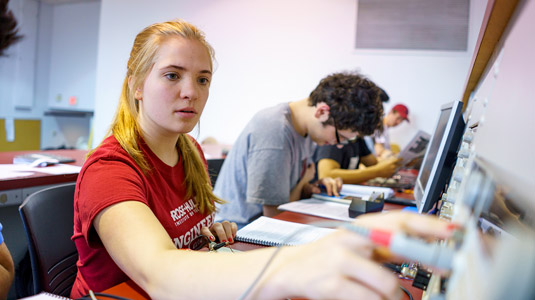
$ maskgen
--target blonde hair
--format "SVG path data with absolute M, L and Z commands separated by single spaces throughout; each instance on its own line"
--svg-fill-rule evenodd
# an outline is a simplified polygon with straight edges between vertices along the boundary
M 134 160 L 145 173 L 151 172 L 151 168 L 138 144 L 141 134 L 138 122 L 139 104 L 134 95 L 136 88 L 142 85 L 155 62 L 155 57 L 160 46 L 168 37 L 177 36 L 201 42 L 211 58 L 210 67 L 213 68 L 214 50 L 205 39 L 204 33 L 194 26 L 182 20 L 173 20 L 166 22 L 153 24 L 147 27 L 136 36 L 130 55 L 118 107 L 114 119 L 106 136 L 113 134 L 122 147 Z M 182 159 L 185 174 L 186 198 L 195 195 L 195 201 L 201 213 L 213 213 L 216 209 L 214 203 L 226 203 L 213 194 L 209 176 L 196 146 L 187 134 L 180 134 L 177 143 L 177 148 Z M 133 79 L 129 85 L 129 78 Z

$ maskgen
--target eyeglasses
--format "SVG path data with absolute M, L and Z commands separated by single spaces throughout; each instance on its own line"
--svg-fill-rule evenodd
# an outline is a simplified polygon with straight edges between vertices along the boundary
M 215 251 L 229 244 L 227 243 L 229 242 L 223 242 L 219 243 L 213 242 L 206 236 L 204 235 L 200 235 L 194 239 L 189 243 L 188 248 L 191 250 L 200 250 L 205 247 L 208 247 L 209 251 Z
M 345 140 L 341 140 L 339 135 L 337 126 L 336 122 L 333 117 L 333 120 L 335 129 L 335 133 L 338 146 L 339 145 L 345 145 L 355 141 L 357 137 L 351 138 L 351 139 L 343 137 L 344 139 Z

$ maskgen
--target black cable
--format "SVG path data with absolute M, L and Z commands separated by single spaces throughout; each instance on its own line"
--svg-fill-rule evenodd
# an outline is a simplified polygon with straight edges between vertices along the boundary
M 402 286 L 400 286 L 401 290 L 407 294 L 409 298 L 409 300 L 413 300 L 413 296 L 412 295 L 407 289 Z
M 132 300 L 129 298 L 127 298 L 115 295 L 103 293 L 94 293 L 95 297 L 96 296 L 102 297 L 115 299 L 122 300 Z M 86 295 L 80 298 L 75 299 L 77 300 L 92 300 L 92 299 L 89 294 L 86 294 Z
M 384 266 L 397 273 L 400 273 L 401 275 L 402 267 L 402 266 L 397 264 L 389 263 L 383 263 L 383 267 Z

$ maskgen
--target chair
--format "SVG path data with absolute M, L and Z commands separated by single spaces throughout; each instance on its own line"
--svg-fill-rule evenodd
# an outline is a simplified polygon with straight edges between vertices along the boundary
M 33 286 L 33 292 L 38 293 L 43 291 L 63 296 L 69 297 L 77 272 L 77 265 L 78 253 L 74 243 L 71 239 L 74 223 L 74 197 L 75 183 L 70 183 L 41 190 L 28 196 L 19 208 L 19 210 L 27 237 L 32 270 Z
M 224 159 L 207 159 L 208 170 L 211 182 L 213 187 L 214 187 L 219 173 L 221 168 L 224 161 Z

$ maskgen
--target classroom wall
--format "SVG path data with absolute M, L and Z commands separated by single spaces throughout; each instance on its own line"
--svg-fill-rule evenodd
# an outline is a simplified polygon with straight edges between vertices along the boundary
M 472 147 L 479 157 L 493 168 L 497 179 L 504 185 L 509 187 L 509 193 L 526 202 L 526 208 L 528 212 L 535 212 L 535 202 L 532 188 L 535 184 L 535 178 L 533 174 L 535 167 L 535 161 L 532 152 L 535 147 L 535 135 L 531 132 L 535 126 L 535 120 L 533 116 L 535 109 L 535 87 L 532 82 L 535 77 L 535 41 L 526 37 L 532 35 L 535 24 L 535 1 L 526 1 L 518 6 L 522 9 L 509 24 L 510 29 L 492 69 L 481 80 L 472 100 L 477 102 L 473 106 L 481 106 L 483 117 L 478 118 L 479 122 Z
M 85 145 L 89 136 L 91 117 L 79 117 L 44 115 L 51 108 L 67 110 L 83 109 L 91 112 L 94 102 L 98 28 L 97 27 L 100 11 L 100 2 L 77 2 L 53 5 L 35 0 L 13 0 L 8 2 L 8 6 L 15 16 L 18 23 L 19 32 L 23 37 L 20 41 L 7 49 L 4 56 L 0 57 L 0 118 L 15 119 L 15 126 L 29 120 L 41 120 L 40 133 L 23 130 L 27 127 L 15 128 L 18 133 L 16 138 L 41 140 L 38 148 L 76 147 Z M 65 100 L 70 96 L 77 96 L 78 102 L 73 106 L 59 106 L 57 94 L 64 94 Z M 3 139 L 0 143 L 0 151 L 15 150 L 26 150 L 13 143 Z M 5 131 L 3 126 L 0 130 Z M 2 143 L 7 143 L 5 147 Z
M 9 1 L 8 6 L 15 16 L 19 23 L 19 33 L 25 37 L 17 43 L 6 49 L 5 56 L 0 57 L 0 118 L 29 119 L 39 119 L 45 105 L 46 101 L 36 101 L 34 87 L 41 82 L 34 79 L 36 73 L 35 62 L 38 54 L 37 47 L 38 23 L 39 3 L 35 0 L 19 0 L 17 1 Z
M 333 72 L 348 70 L 359 70 L 385 89 L 392 98 L 386 110 L 399 101 L 410 106 L 411 123 L 403 125 L 392 131 L 392 141 L 404 146 L 418 129 L 433 132 L 441 104 L 461 98 L 472 54 L 487 0 L 471 0 L 469 50 L 461 52 L 369 50 L 358 50 L 354 49 L 357 3 L 353 0 L 274 0 L 270 1 L 250 0 L 214 0 L 182 1 L 155 0 L 150 2 L 139 0 L 102 0 L 100 21 L 93 147 L 101 141 L 113 117 L 124 76 L 129 52 L 135 35 L 144 27 L 152 23 L 180 17 L 200 27 L 216 50 L 217 68 L 212 82 L 210 98 L 201 119 L 200 132 L 194 131 L 193 135 L 200 140 L 211 135 L 223 143 L 232 144 L 254 113 L 261 109 L 282 102 L 304 99 L 323 77 Z

